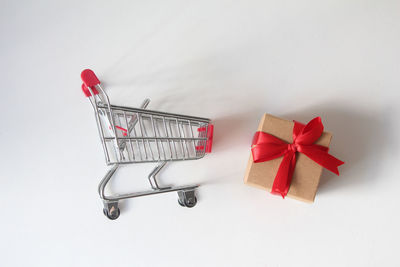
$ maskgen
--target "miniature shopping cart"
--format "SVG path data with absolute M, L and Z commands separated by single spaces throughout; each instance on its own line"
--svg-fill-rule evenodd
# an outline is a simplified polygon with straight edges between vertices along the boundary
M 111 105 L 108 97 L 100 84 L 100 82 L 92 70 L 86 69 L 80 74 L 83 81 L 82 90 L 91 103 L 93 107 L 100 137 L 104 152 L 107 165 L 113 165 L 98 185 L 98 192 L 104 204 L 103 212 L 108 218 L 113 220 L 119 217 L 120 213 L 118 202 L 123 199 L 132 198 L 169 192 L 178 192 L 178 204 L 184 207 L 194 207 L 197 202 L 195 191 L 198 185 L 171 187 L 162 187 L 158 184 L 156 176 L 168 161 L 176 161 L 200 159 L 210 152 L 212 147 L 213 127 L 209 119 L 154 111 L 146 109 L 150 101 L 146 99 L 139 109 L 121 106 Z M 158 164 L 148 176 L 151 190 L 125 194 L 107 196 L 104 191 L 106 186 L 113 176 L 120 164 L 140 163 L 153 162 Z

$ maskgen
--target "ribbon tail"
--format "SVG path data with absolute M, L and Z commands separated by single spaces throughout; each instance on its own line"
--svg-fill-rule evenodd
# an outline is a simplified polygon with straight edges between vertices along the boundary
M 302 148 L 300 152 L 304 154 L 311 159 L 323 167 L 339 176 L 339 172 L 338 168 L 339 166 L 344 164 L 344 162 L 336 158 L 325 151 L 318 149 L 314 149 L 313 146 L 309 146 L 311 147 L 302 147 Z
M 272 187 L 271 192 L 273 194 L 281 195 L 284 199 L 287 194 L 288 193 L 292 178 L 296 163 L 296 156 L 295 152 L 291 151 L 285 154 L 283 158 L 279 168 Z

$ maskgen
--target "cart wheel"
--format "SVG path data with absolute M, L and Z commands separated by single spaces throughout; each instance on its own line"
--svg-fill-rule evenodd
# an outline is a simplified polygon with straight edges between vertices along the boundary
M 178 204 L 183 207 L 187 207 L 186 206 L 185 204 L 181 202 L 180 198 L 178 198 Z
M 120 209 L 118 208 L 116 212 L 109 213 L 107 210 L 107 209 L 104 208 L 103 211 L 104 214 L 108 219 L 113 220 L 117 219 L 120 215 Z
M 182 206 L 182 207 L 186 207 L 190 208 L 194 207 L 197 203 L 197 199 L 194 191 L 178 191 L 178 204 Z
M 197 199 L 195 196 L 194 198 L 186 199 L 185 200 L 185 205 L 186 207 L 190 208 L 194 207 L 197 203 Z

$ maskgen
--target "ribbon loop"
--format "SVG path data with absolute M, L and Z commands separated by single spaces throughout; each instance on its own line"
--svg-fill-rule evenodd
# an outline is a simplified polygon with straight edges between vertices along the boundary
M 338 166 L 339 166 L 345 163 L 334 157 L 328 153 L 329 148 L 314 144 L 319 139 L 323 132 L 324 128 L 320 117 L 316 117 L 306 125 L 304 125 L 295 121 L 293 132 L 293 143 L 289 144 L 276 137 L 261 131 L 256 132 L 253 138 L 252 149 L 253 160 L 255 163 L 267 161 L 284 156 L 282 160 L 272 186 L 271 193 L 280 195 L 284 198 L 288 193 L 296 163 L 296 152 L 302 153 L 323 167 L 338 175 L 339 175 Z

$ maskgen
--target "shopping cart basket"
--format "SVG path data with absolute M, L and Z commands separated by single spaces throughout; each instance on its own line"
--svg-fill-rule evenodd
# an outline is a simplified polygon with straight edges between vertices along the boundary
M 105 156 L 106 164 L 112 166 L 101 181 L 98 187 L 98 192 L 104 204 L 103 212 L 110 219 L 115 219 L 119 217 L 120 213 L 118 202 L 123 199 L 132 198 L 169 192 L 178 192 L 178 204 L 184 207 L 194 207 L 197 202 L 195 191 L 198 185 L 163 187 L 159 186 L 156 176 L 168 161 L 176 161 L 200 159 L 212 150 L 213 127 L 209 119 L 155 111 L 146 109 L 150 101 L 147 98 L 139 108 L 111 105 L 108 97 L 101 85 L 99 80 L 92 70 L 86 69 L 81 74 L 83 92 L 90 101 L 93 107 L 100 137 Z M 153 162 L 158 164 L 148 176 L 151 188 L 150 190 L 125 194 L 105 195 L 105 188 L 118 168 L 120 164 Z

